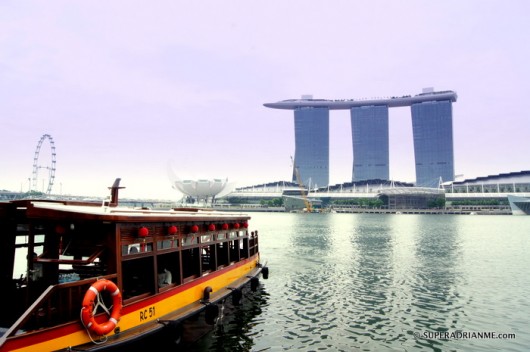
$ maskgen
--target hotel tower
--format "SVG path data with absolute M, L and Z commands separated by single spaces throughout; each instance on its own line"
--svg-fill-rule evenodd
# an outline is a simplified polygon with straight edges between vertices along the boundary
M 293 181 L 296 181 L 296 167 L 303 183 L 311 188 L 328 186 L 329 180 L 329 110 L 350 110 L 352 133 L 353 156 L 352 181 L 358 181 L 378 179 L 389 180 L 389 107 L 410 107 L 412 120 L 416 178 L 416 187 L 437 187 L 440 181 L 454 181 L 454 163 L 452 117 L 452 105 L 457 99 L 456 93 L 452 91 L 435 92 L 432 88 L 426 88 L 420 95 L 358 100 L 338 100 L 314 99 L 310 96 L 273 103 L 267 103 L 263 105 L 270 108 L 293 110 L 295 131 L 295 153 L 293 169 Z

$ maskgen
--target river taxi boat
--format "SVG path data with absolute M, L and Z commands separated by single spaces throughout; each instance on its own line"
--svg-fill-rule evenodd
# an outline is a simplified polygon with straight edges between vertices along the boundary
M 250 231 L 248 227 L 250 217 L 245 214 L 201 209 L 150 210 L 118 206 L 119 178 L 111 188 L 111 199 L 102 203 L 43 200 L 18 200 L 0 203 L 0 246 L 3 252 L 0 258 L 1 288 L 5 303 L 0 314 L 0 351 L 92 351 L 118 348 L 165 330 L 177 341 L 185 334 L 181 322 L 200 313 L 204 315 L 207 323 L 214 324 L 219 314 L 220 307 L 229 297 L 234 304 L 241 299 L 243 286 L 251 286 L 253 290 L 259 286 L 258 275 L 267 278 L 269 269 L 261 263 L 258 245 L 258 231 Z

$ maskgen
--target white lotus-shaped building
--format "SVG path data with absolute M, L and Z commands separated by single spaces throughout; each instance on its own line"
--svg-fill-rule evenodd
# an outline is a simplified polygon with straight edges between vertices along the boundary
M 228 182 L 228 178 L 211 178 L 202 174 L 188 174 L 184 176 L 178 171 L 178 164 L 172 161 L 168 162 L 168 174 L 172 188 L 176 190 L 188 198 L 193 198 L 194 202 L 207 204 L 211 203 L 214 199 L 230 192 L 234 186 L 234 182 Z M 189 199 L 185 201 L 188 203 Z
M 174 182 L 174 187 L 182 193 L 189 196 L 195 197 L 199 199 L 206 199 L 217 196 L 219 194 L 225 189 L 228 183 L 228 179 L 220 179 L 217 178 L 213 179 L 181 180 L 179 179 Z

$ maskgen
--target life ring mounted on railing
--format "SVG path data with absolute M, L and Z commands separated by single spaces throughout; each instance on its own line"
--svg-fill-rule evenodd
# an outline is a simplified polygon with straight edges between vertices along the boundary
M 82 323 L 89 331 L 101 336 L 108 334 L 115 328 L 119 320 L 122 307 L 122 297 L 120 291 L 114 282 L 104 279 L 102 279 L 95 282 L 87 291 L 82 302 L 81 317 Z M 100 307 L 111 317 L 105 322 L 100 324 L 96 322 L 95 317 L 98 307 Z M 113 303 L 111 312 L 105 305 L 100 295 L 101 291 L 107 291 L 111 295 Z

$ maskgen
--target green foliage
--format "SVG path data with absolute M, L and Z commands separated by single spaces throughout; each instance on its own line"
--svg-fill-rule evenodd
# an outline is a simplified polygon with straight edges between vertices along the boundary
M 267 200 L 263 199 L 260 201 L 260 205 L 264 206 L 275 207 L 279 207 L 283 206 L 283 199 L 281 198 L 274 198 L 270 200 Z
M 445 198 L 437 198 L 428 202 L 428 208 L 444 208 L 446 203 L 446 202 Z
M 260 205 L 264 206 L 275 207 L 279 207 L 283 206 L 283 199 L 281 198 L 275 198 L 271 199 L 261 199 L 259 203 Z M 227 198 L 227 202 L 233 205 L 237 205 L 248 204 L 250 203 L 248 199 L 243 197 L 229 197 L 231 198 Z M 255 204 L 255 201 L 254 203 L 251 204 Z
M 45 192 L 33 191 L 34 190 L 27 192 L 23 194 L 23 197 L 26 198 L 37 197 L 41 197 L 45 195 Z
M 331 201 L 332 206 L 333 205 L 355 205 L 360 207 L 369 208 L 379 208 L 384 205 L 384 203 L 381 199 L 377 198 L 357 198 L 355 199 L 339 199 Z
M 476 200 L 471 199 L 467 200 L 458 200 L 452 201 L 452 205 L 455 206 L 480 206 L 484 205 L 484 206 L 488 205 L 489 206 L 508 205 L 508 203 L 506 200 L 490 199 L 478 199 Z
M 227 198 L 227 200 L 230 204 L 234 205 L 243 204 L 247 204 L 248 202 L 249 201 L 245 198 L 237 197 L 229 197 L 231 198 Z

